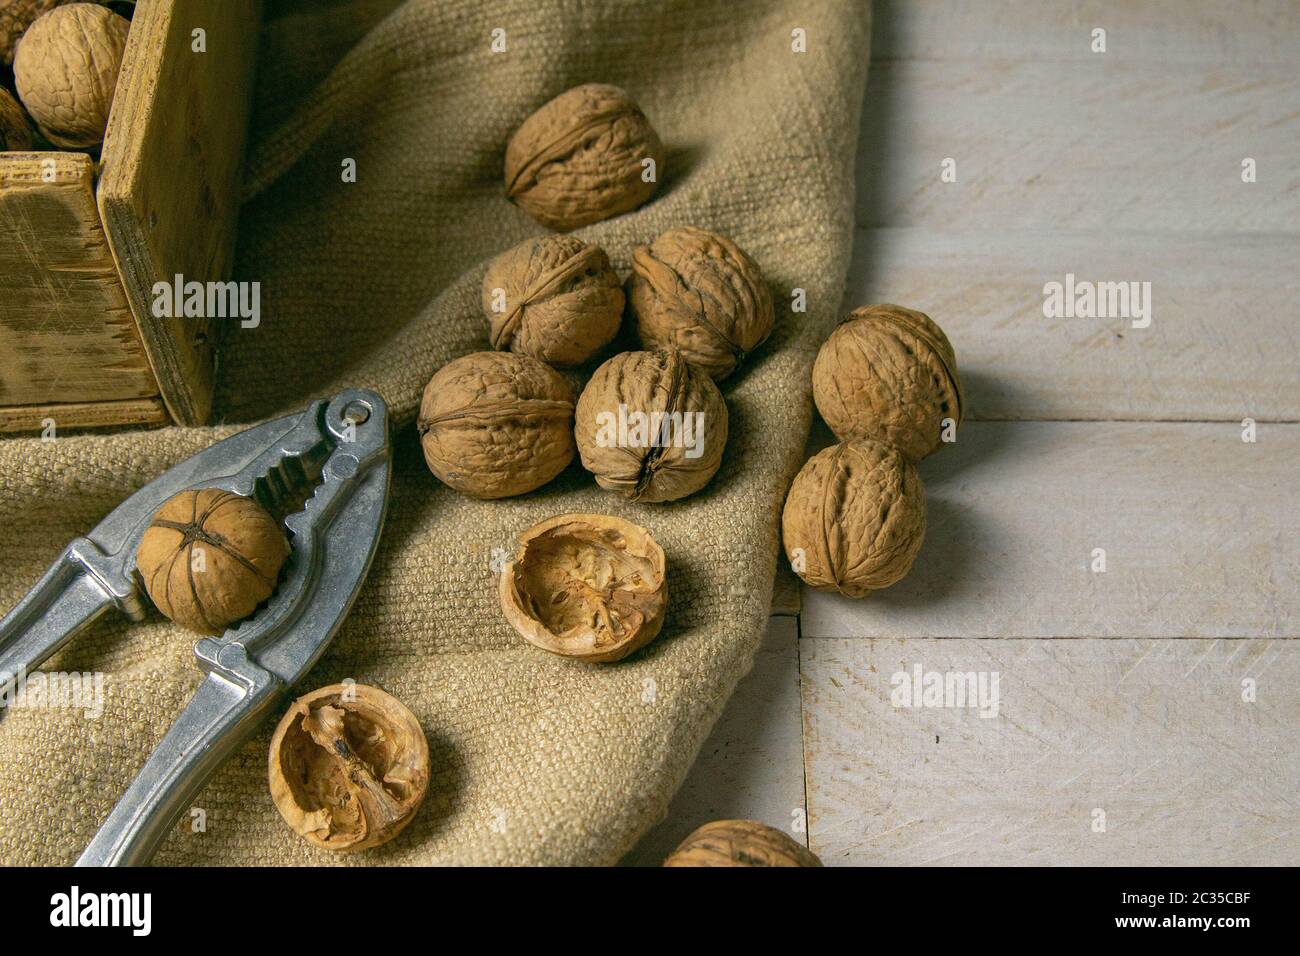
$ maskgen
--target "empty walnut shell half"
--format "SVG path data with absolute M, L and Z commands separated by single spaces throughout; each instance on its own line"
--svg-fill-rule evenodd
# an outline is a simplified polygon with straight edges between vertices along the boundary
M 963 412 L 963 395 L 952 346 L 939 326 L 923 313 L 894 305 L 868 305 L 850 312 L 821 347 L 813 369 L 813 395 L 819 413 L 839 439 L 874 438 L 897 446 L 911 461 L 917 462 L 942 447 L 945 418 L 959 426 Z
M 548 102 L 524 121 L 507 144 L 504 172 L 507 196 L 538 222 L 557 231 L 566 231 L 630 211 L 648 200 L 658 186 L 664 158 L 663 144 L 639 107 L 623 89 L 605 84 L 587 84 L 573 88 Z
M 720 820 L 703 825 L 690 834 L 664 862 L 664 867 L 821 867 L 822 863 L 815 854 L 781 831 L 758 822 L 747 820 Z
M 424 390 L 418 424 L 425 460 L 435 476 L 457 490 L 478 498 L 492 499 L 524 494 L 550 481 L 572 461 L 575 451 L 572 427 L 574 402 L 571 387 L 554 369 L 531 357 L 510 353 L 478 352 L 451 361 L 434 375 Z
M 744 358 L 768 338 L 776 321 L 772 295 L 756 263 L 728 238 L 693 227 L 684 227 L 665 232 L 647 246 L 638 247 L 633 254 L 633 272 L 627 281 L 627 299 L 645 347 L 675 347 L 694 366 L 717 380 L 727 378 Z
M 426 794 L 429 782 L 429 751 L 425 734 L 415 715 L 397 699 L 377 688 L 353 683 L 342 683 L 321 688 L 295 700 L 279 723 L 272 738 L 269 757 L 269 784 L 274 803 L 289 827 L 315 845 L 332 851 L 357 850 L 384 844 L 399 834 L 414 816 Z
M 593 473 L 599 485 L 635 501 L 658 502 L 680 499 L 701 489 L 719 469 L 728 435 L 728 410 L 718 387 L 706 374 L 691 367 L 676 349 L 620 353 L 598 367 L 579 398 L 575 418 L 575 437 L 584 468 Z
M 888 587 L 906 575 L 922 543 L 926 526 L 925 493 L 913 465 L 891 446 L 868 438 L 834 445 L 813 456 L 798 473 L 787 496 L 782 519 L 785 552 L 797 574 L 813 588 L 859 598 L 872 590 Z
M 589 361 L 615 337 L 621 324 L 624 296 L 621 284 L 603 249 L 570 236 L 550 235 L 525 241 L 494 259 L 487 268 L 482 289 L 483 308 L 489 322 L 492 348 L 530 355 L 555 367 L 573 367 Z
M 250 615 L 274 590 L 281 569 L 291 550 L 281 524 L 253 499 L 216 489 L 182 491 L 163 504 L 153 517 L 137 548 L 136 565 L 147 592 L 159 611 L 172 620 L 200 633 L 218 635 L 232 624 Z
M 645 528 L 613 516 L 597 514 L 564 514 L 539 522 L 521 535 L 517 554 L 500 575 L 499 596 L 504 615 L 517 632 L 532 644 L 559 655 L 594 662 L 619 661 L 652 640 L 661 630 L 667 605 L 665 553 Z

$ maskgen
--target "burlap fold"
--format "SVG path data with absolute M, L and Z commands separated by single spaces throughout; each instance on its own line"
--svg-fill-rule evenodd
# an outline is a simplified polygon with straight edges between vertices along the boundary
M 271 804 L 265 777 L 269 726 L 218 773 L 158 854 L 164 864 L 414 863 L 545 864 L 613 863 L 659 818 L 759 643 L 768 612 L 783 494 L 799 464 L 810 417 L 809 368 L 817 345 L 838 307 L 852 239 L 853 156 L 868 55 L 868 3 L 686 0 L 634 2 L 315 1 L 272 6 L 264 30 L 236 278 L 261 281 L 262 325 L 230 329 L 220 357 L 217 427 L 0 441 L 0 607 L 18 601 L 69 538 L 88 529 L 135 488 L 237 426 L 287 412 L 347 385 L 378 389 L 400 422 L 390 514 L 378 558 L 352 615 L 302 691 L 348 677 L 386 689 L 411 706 L 427 730 L 433 764 L 432 792 L 415 822 L 390 846 L 346 857 L 318 851 L 289 831 Z M 488 347 L 478 290 L 488 258 L 542 229 L 504 199 L 503 144 L 528 113 L 569 86 L 589 80 L 620 84 L 640 102 L 669 149 L 664 185 L 646 207 L 577 233 L 601 244 L 624 276 L 634 247 L 670 227 L 689 223 L 730 235 L 760 263 L 778 304 L 778 330 L 723 387 L 732 417 L 724 466 L 706 491 L 672 505 L 635 505 L 600 490 L 577 464 L 552 484 L 522 498 L 484 503 L 464 497 L 437 483 L 422 462 L 411 421 L 423 386 L 435 369 L 459 354 Z M 0 860 L 7 864 L 72 862 L 197 685 L 190 635 L 154 614 L 145 624 L 103 621 L 46 668 L 106 673 L 106 708 L 96 720 L 66 708 L 12 708 L 0 718 Z M 670 613 L 663 636 L 622 664 L 593 667 L 553 657 L 521 642 L 497 608 L 493 562 L 526 526 L 562 510 L 619 514 L 650 528 L 669 555 Z M 790 309 L 795 289 L 806 290 L 807 312 Z M 356 183 L 342 181 L 347 159 L 356 160 Z M 505 52 L 491 50 L 495 29 L 505 30 Z M 805 31 L 806 53 L 792 50 L 796 30 Z

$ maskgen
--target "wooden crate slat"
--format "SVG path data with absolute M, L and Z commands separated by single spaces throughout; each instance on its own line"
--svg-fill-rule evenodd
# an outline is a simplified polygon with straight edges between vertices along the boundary
M 156 397 L 114 401 L 29 405 L 0 407 L 0 434 L 41 432 L 47 421 L 54 421 L 57 436 L 65 430 L 125 426 L 147 427 L 166 424 L 170 419 L 161 400 Z
M 260 9 L 260 0 L 141 0 L 136 9 L 103 153 L 104 165 L 98 191 L 99 207 L 116 261 L 167 408 L 180 424 L 201 424 L 211 411 L 215 330 L 207 320 L 153 316 L 154 284 L 177 276 L 202 282 L 227 279 L 232 267 L 239 199 L 239 180 L 245 145 Z M 206 53 L 192 51 L 193 30 L 205 30 Z
M 94 201 L 94 162 L 85 154 L 60 152 L 0 153 L 0 336 L 0 406 L 41 405 L 56 402 L 105 402 L 149 397 L 158 393 L 137 327 L 122 290 Z

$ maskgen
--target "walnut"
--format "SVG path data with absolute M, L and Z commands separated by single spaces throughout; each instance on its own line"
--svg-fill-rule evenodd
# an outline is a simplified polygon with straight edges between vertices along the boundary
M 819 413 L 839 439 L 876 438 L 895 445 L 915 463 L 941 447 L 945 418 L 960 425 L 963 409 L 963 395 L 952 347 L 941 329 L 926 314 L 892 304 L 863 306 L 850 313 L 821 347 L 813 369 L 813 395 Z
M 378 688 L 349 682 L 320 688 L 295 700 L 279 723 L 272 737 L 269 755 L 269 785 L 275 805 L 288 825 L 314 845 L 333 851 L 351 851 L 380 845 L 396 837 L 413 818 L 426 794 L 429 782 L 429 751 L 425 734 L 416 716 L 398 700 Z
M 14 60 L 15 84 L 21 100 L 43 134 L 55 145 L 68 148 L 95 148 L 103 142 L 130 22 L 105 7 L 87 3 L 75 3 L 55 8 L 39 17 L 20 38 Z
M 480 352 L 460 357 L 441 368 L 425 387 L 418 424 L 425 459 L 431 471 L 446 484 L 473 497 L 490 499 L 519 495 L 538 488 L 557 476 L 573 460 L 575 449 L 572 428 L 574 402 L 571 387 L 559 373 L 532 357 L 510 353 Z
M 703 825 L 690 834 L 664 862 L 664 867 L 821 867 L 822 863 L 812 852 L 781 831 L 755 821 L 745 820 L 720 820 Z
M 618 661 L 651 641 L 661 631 L 666 607 L 666 564 L 664 552 L 645 528 L 613 516 L 597 514 L 562 514 L 538 523 L 520 535 L 517 557 L 504 568 L 499 581 L 499 597 L 505 617 L 520 635 L 533 644 L 555 654 L 595 662 Z
M 839 443 L 820 452 L 807 462 L 796 477 L 786 499 L 782 519 L 785 552 L 797 574 L 812 587 L 858 599 L 871 590 L 888 587 L 906 575 L 923 540 L 926 523 L 924 490 L 914 467 L 894 447 L 870 438 Z
M 0 59 L 6 64 L 13 64 L 15 48 L 19 39 L 26 30 L 39 16 L 53 8 L 71 2 L 71 0 L 0 0 Z
M 0 88 L 0 151 L 23 151 L 32 149 L 33 143 L 32 128 L 23 109 L 7 90 Z
M 725 402 L 715 383 L 705 374 L 692 368 L 675 349 L 620 353 L 598 367 L 578 399 L 574 434 L 584 467 L 595 475 L 599 485 L 635 501 L 658 502 L 679 499 L 704 487 L 719 468 L 728 433 L 728 416 Z
M 507 144 L 504 172 L 507 196 L 541 224 L 562 232 L 630 211 L 648 200 L 657 188 L 664 157 L 662 142 L 636 103 L 621 88 L 603 84 L 587 84 L 573 88 L 548 102 L 524 121 Z
M 161 613 L 179 624 L 205 634 L 218 635 L 232 624 L 249 616 L 272 593 L 290 548 L 281 524 L 254 500 L 218 489 L 188 490 L 171 497 L 154 515 L 137 548 L 136 565 L 149 595 Z
M 746 355 L 764 342 L 774 328 L 775 314 L 771 293 L 757 265 L 730 239 L 693 227 L 683 227 L 663 233 L 649 245 L 634 250 L 633 271 L 627 282 L 627 298 L 645 347 L 676 347 L 690 363 L 719 381 L 731 374 Z
M 620 328 L 624 299 L 621 284 L 603 249 L 570 236 L 550 235 L 525 241 L 491 261 L 483 281 L 483 306 L 489 322 L 492 348 L 530 355 L 556 367 L 573 367 L 588 361 L 612 340 Z

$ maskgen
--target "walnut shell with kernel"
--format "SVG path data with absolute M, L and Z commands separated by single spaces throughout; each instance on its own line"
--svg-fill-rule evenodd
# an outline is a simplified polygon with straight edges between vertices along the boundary
M 130 24 L 127 19 L 102 6 L 89 3 L 74 3 L 57 7 L 40 16 L 19 39 L 14 58 L 15 87 L 26 109 L 44 136 L 57 146 L 76 149 L 99 147 L 104 139 Z
M 671 501 L 693 493 L 707 484 L 720 466 L 728 435 L 727 406 L 716 384 L 705 374 L 691 367 L 675 349 L 620 353 L 607 361 L 595 371 L 579 398 L 575 415 L 575 437 L 583 466 L 595 475 L 598 485 L 630 499 L 649 502 Z
M 809 460 L 794 479 L 783 508 L 782 528 L 785 553 L 799 577 L 813 588 L 856 598 L 896 582 L 907 574 L 924 538 L 926 522 L 925 493 L 914 466 L 894 447 L 870 438 L 843 442 L 825 449 Z
M 566 231 L 630 211 L 648 200 L 657 188 L 664 160 L 663 144 L 642 111 L 626 92 L 615 86 L 594 83 L 577 86 L 549 101 L 524 121 L 507 144 L 504 172 L 507 196 L 535 220 L 552 229 Z
M 26 151 L 33 147 L 33 132 L 29 121 L 23 109 L 7 90 L 0 86 L 0 151 Z
M 516 558 L 504 568 L 499 581 L 499 596 L 504 615 L 517 632 L 529 642 L 552 653 L 592 662 L 618 661 L 651 641 L 660 632 L 667 607 L 665 553 L 645 528 L 617 517 L 599 514 L 562 514 L 538 523 L 521 534 Z
M 690 834 L 664 862 L 664 867 L 821 867 L 822 863 L 815 854 L 783 832 L 759 822 L 748 820 L 720 820 L 703 825 Z
M 692 226 L 667 231 L 647 246 L 638 247 L 633 254 L 633 272 L 627 281 L 627 298 L 644 347 L 673 347 L 681 351 L 688 362 L 718 380 L 728 377 L 745 357 L 768 338 L 776 322 L 772 295 L 756 263 L 730 239 Z
M 503 352 L 476 352 L 456 359 L 441 368 L 425 387 L 418 424 L 426 464 L 439 479 L 457 490 L 477 498 L 493 499 L 523 494 L 551 481 L 573 460 L 575 449 L 572 429 L 574 402 L 572 391 L 566 380 L 550 367 L 529 356 Z
M 814 401 L 821 416 L 839 439 L 875 438 L 897 446 L 911 461 L 917 462 L 941 447 L 945 418 L 959 426 L 963 412 L 963 394 L 952 346 L 941 329 L 924 313 L 894 305 L 884 304 L 861 307 L 848 314 L 822 346 L 815 362 L 812 378 Z
M 182 491 L 165 502 L 153 517 L 137 548 L 136 566 L 150 598 L 162 614 L 181 625 L 204 634 L 219 635 L 231 625 L 249 616 L 274 591 L 281 569 L 291 550 L 282 525 L 253 499 L 216 489 Z
M 350 682 L 326 686 L 296 699 L 279 723 L 272 737 L 269 755 L 269 786 L 274 803 L 289 827 L 315 845 L 331 851 L 353 851 L 384 844 L 398 835 L 414 817 L 427 792 L 430 778 L 428 741 L 417 718 L 404 704 L 378 688 Z
M 525 241 L 495 258 L 488 266 L 482 286 L 483 307 L 489 323 L 492 348 L 530 355 L 556 367 L 579 366 L 593 357 L 618 334 L 625 299 L 622 286 L 603 249 L 571 236 L 549 235 Z

